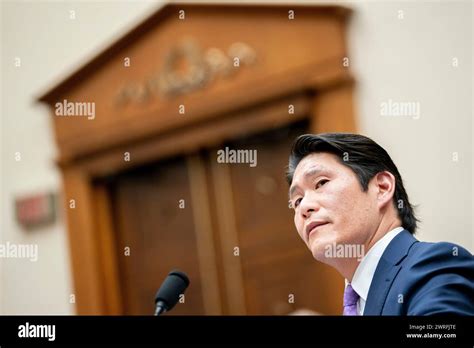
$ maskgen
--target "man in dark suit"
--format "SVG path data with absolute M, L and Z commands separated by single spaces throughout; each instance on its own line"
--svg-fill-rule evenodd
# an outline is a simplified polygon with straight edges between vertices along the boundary
M 343 304 L 343 315 L 421 315 L 444 314 L 474 315 L 474 258 L 470 252 L 460 246 L 449 243 L 427 243 L 418 241 L 413 235 L 416 230 L 417 222 L 399 171 L 386 151 L 372 140 L 362 135 L 339 133 L 303 135 L 296 139 L 291 152 L 287 174 L 290 203 L 295 212 L 294 220 L 297 231 L 312 253 L 315 259 L 330 265 L 338 270 L 346 280 Z

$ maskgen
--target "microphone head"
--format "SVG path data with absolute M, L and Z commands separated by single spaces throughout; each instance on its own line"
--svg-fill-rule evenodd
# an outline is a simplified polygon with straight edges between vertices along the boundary
M 175 306 L 179 299 L 179 296 L 184 293 L 190 282 L 189 279 L 185 273 L 178 270 L 172 270 L 168 275 L 157 292 L 155 298 L 155 306 L 158 301 L 163 302 L 166 306 L 166 310 L 169 311 Z

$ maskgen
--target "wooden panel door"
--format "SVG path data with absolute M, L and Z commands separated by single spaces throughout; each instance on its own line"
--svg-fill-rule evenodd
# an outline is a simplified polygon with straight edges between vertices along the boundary
M 190 278 L 191 284 L 184 297 L 184 303 L 178 303 L 170 314 L 204 314 L 194 222 L 192 209 L 189 205 L 191 198 L 186 162 L 184 158 L 177 158 L 125 173 L 113 179 L 110 185 L 115 216 L 119 266 L 123 299 L 124 314 L 139 315 L 153 314 L 154 308 L 153 302 L 156 291 L 170 270 L 178 268 L 186 272 Z M 129 247 L 130 255 L 125 254 Z

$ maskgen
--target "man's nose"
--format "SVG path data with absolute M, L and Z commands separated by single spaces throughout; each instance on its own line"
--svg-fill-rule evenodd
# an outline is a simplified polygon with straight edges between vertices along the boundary
M 306 197 L 301 201 L 300 206 L 300 212 L 302 215 L 302 217 L 306 219 L 310 217 L 312 213 L 314 213 L 318 211 L 319 210 L 319 206 L 315 200 L 310 198 L 311 197 Z

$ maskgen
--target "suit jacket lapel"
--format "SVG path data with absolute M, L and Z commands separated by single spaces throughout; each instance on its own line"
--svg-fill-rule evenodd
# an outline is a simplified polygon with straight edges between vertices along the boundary
M 364 315 L 381 315 L 383 307 L 386 301 L 387 295 L 394 280 L 401 268 L 401 262 L 406 256 L 410 248 L 417 240 L 407 230 L 403 230 L 389 244 L 380 259 L 370 286 L 364 311 Z
M 389 262 L 382 258 L 381 258 L 378 264 L 376 271 L 372 280 L 367 299 L 366 305 L 364 311 L 363 315 L 381 315 L 384 304 L 389 290 L 393 282 L 401 267 L 400 265 L 395 266 Z

